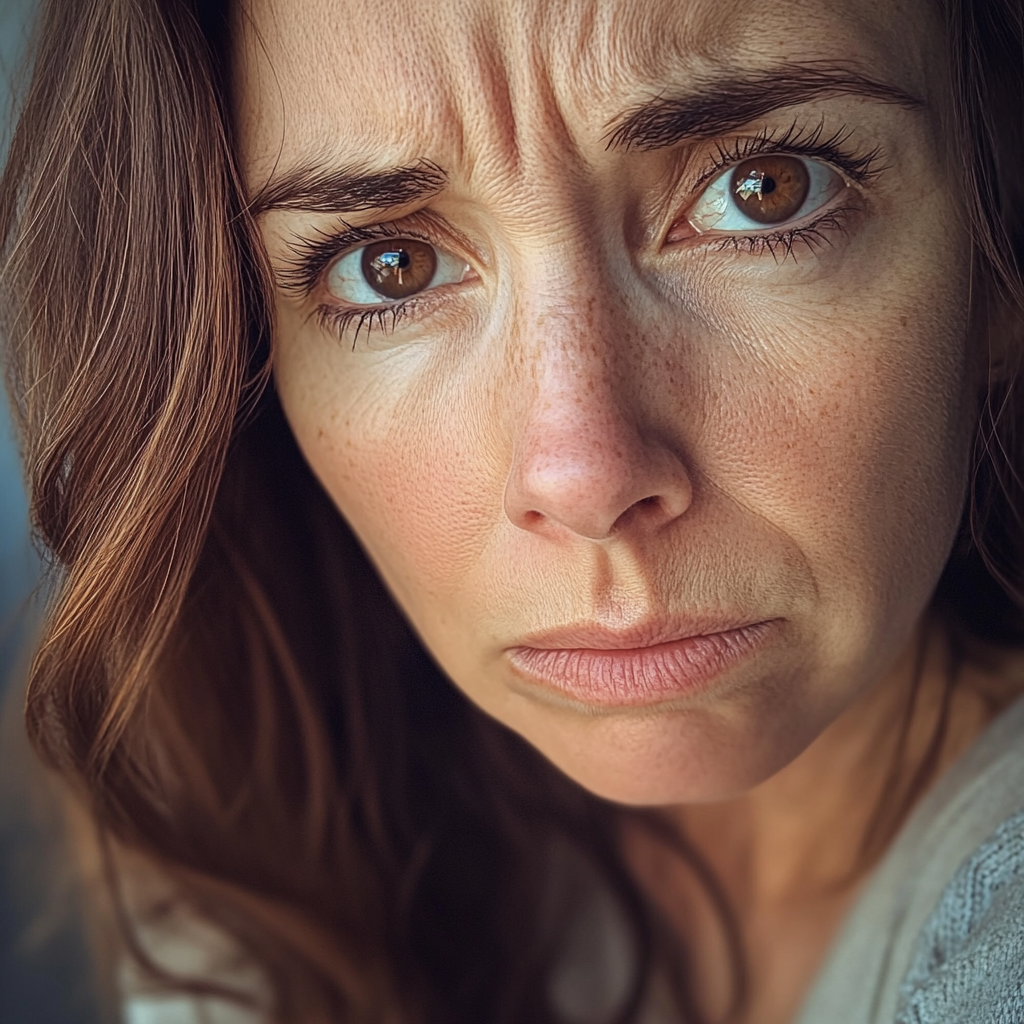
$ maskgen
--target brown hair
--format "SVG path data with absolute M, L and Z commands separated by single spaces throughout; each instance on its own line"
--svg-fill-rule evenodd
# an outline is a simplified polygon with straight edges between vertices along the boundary
M 48 0 L 41 16 L 33 75 L 0 188 L 3 328 L 8 381 L 26 463 L 34 525 L 52 560 L 53 595 L 27 693 L 28 729 L 40 754 L 67 780 L 96 826 L 125 943 L 136 959 L 171 988 L 217 990 L 217 979 L 174 977 L 135 934 L 142 911 L 122 890 L 129 861 L 149 864 L 169 886 L 169 901 L 226 932 L 266 979 L 269 1018 L 281 1022 L 555 1023 L 564 1017 L 549 997 L 552 970 L 576 909 L 571 892 L 554 884 L 558 862 L 586 863 L 615 900 L 633 941 L 633 976 L 613 1020 L 633 1021 L 658 964 L 683 955 L 626 866 L 618 836 L 624 812 L 584 792 L 456 692 L 414 638 L 350 532 L 301 460 L 268 382 L 268 274 L 232 158 L 226 13 L 210 0 Z M 961 154 L 979 274 L 993 310 L 1021 307 L 1020 257 L 1024 256 L 1024 31 L 1021 0 L 946 0 L 953 81 L 953 152 Z M 959 540 L 936 594 L 935 609 L 965 656 L 995 645 L 1024 646 L 1020 457 L 1024 408 L 1009 364 L 983 397 L 972 491 Z M 683 971 L 671 972 L 682 1017 L 696 1021 Z M 668 838 L 692 861 L 722 906 L 713 877 L 678 837 Z

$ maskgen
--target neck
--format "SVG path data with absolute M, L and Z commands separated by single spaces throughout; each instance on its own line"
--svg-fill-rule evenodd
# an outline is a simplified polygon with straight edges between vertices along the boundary
M 626 828 L 626 851 L 639 880 L 680 930 L 691 957 L 697 994 L 710 1019 L 773 1024 L 789 1020 L 833 935 L 863 882 L 921 795 L 971 743 L 988 722 L 1019 690 L 1023 671 L 961 669 L 954 680 L 948 646 L 940 629 L 922 627 L 891 669 L 784 770 L 740 798 L 716 804 L 687 806 L 663 811 L 711 871 L 735 921 L 749 971 L 748 1012 L 737 1017 L 727 1013 L 735 988 L 733 947 L 708 889 L 680 857 L 643 828 Z
M 956 695 L 946 643 L 938 629 L 920 628 L 894 665 L 787 767 L 742 797 L 718 804 L 690 806 L 669 812 L 695 846 L 713 866 L 740 908 L 804 899 L 855 885 L 888 844 L 917 798 L 974 736 L 976 728 L 966 736 L 962 717 L 953 731 L 949 712 Z M 979 715 L 970 715 L 968 720 L 980 728 Z

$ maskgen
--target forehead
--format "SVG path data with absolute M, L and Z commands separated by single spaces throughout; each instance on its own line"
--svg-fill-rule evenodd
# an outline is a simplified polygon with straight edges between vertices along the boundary
M 941 66 L 937 13 L 927 0 L 638 0 L 249 0 L 238 20 L 234 58 L 235 93 L 243 168 L 252 186 L 276 171 L 311 161 L 400 166 L 426 157 L 447 168 L 467 167 L 488 154 L 499 159 L 521 145 L 549 145 L 567 135 L 578 148 L 601 143 L 607 124 L 629 107 L 668 90 L 686 90 L 714 73 L 762 68 L 785 62 L 821 62 L 873 75 L 926 100 L 936 91 L 935 74 Z

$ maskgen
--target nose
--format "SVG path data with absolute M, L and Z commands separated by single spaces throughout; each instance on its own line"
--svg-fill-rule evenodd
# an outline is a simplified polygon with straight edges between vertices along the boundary
M 644 426 L 648 417 L 598 345 L 577 343 L 573 338 L 553 336 L 530 348 L 536 352 L 532 393 L 525 419 L 518 424 L 514 453 L 504 495 L 506 516 L 518 528 L 551 536 L 571 534 L 599 542 L 624 531 L 653 531 L 682 516 L 692 502 L 692 481 L 683 461 L 667 440 Z

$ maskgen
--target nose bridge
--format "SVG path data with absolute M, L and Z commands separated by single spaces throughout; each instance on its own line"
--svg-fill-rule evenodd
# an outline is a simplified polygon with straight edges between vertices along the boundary
M 515 347 L 537 370 L 535 381 L 539 393 L 551 388 L 578 391 L 581 387 L 621 389 L 627 382 L 626 364 L 637 357 L 628 344 L 631 333 L 630 315 L 611 268 L 613 256 L 606 253 L 600 237 L 586 223 L 598 220 L 583 199 L 565 194 L 557 209 L 551 209 L 548 230 L 537 233 L 520 268 L 521 281 Z
M 553 247 L 539 263 L 542 271 L 535 280 L 525 282 L 515 345 L 527 382 L 521 412 L 521 446 L 572 448 L 579 458 L 600 454 L 607 459 L 623 441 L 624 422 L 631 404 L 630 329 L 621 306 L 610 300 L 613 292 L 596 255 L 597 246 L 578 243 L 572 248 L 563 243 Z
M 506 512 L 515 526 L 550 533 L 573 533 L 592 539 L 605 539 L 627 519 L 651 525 L 679 515 L 690 501 L 689 479 L 679 459 L 648 430 L 634 377 L 642 363 L 632 349 L 638 342 L 626 315 L 595 259 L 589 266 L 562 247 L 557 264 L 536 287 L 524 287 L 513 345 L 522 363 L 519 370 L 524 382 L 514 426 L 513 457 L 506 489 Z
M 615 389 L 624 387 L 626 379 L 621 367 L 615 372 L 625 353 L 615 351 L 615 338 L 620 332 L 604 312 L 596 298 L 573 288 L 570 280 L 557 293 L 537 294 L 526 319 L 522 353 L 533 371 L 531 375 L 536 414 L 558 417 L 572 409 L 576 418 L 594 413 L 595 406 L 603 409 L 616 398 Z

